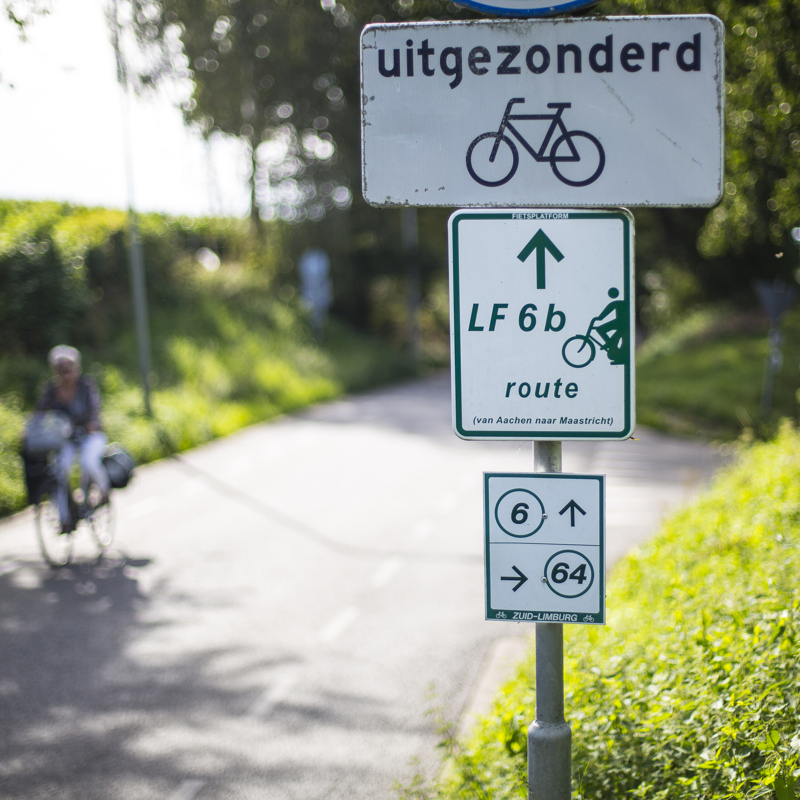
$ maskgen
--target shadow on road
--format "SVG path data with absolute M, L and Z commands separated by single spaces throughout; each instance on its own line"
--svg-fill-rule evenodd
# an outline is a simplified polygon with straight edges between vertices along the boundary
M 152 562 L 119 554 L 53 571 L 39 561 L 21 560 L 0 564 L 0 792 L 2 800 L 53 798 L 76 800 L 106 800 L 110 798 L 171 797 L 189 779 L 204 784 L 203 797 L 216 796 L 213 785 L 244 788 L 297 785 L 298 765 L 292 753 L 265 764 L 257 746 L 249 752 L 218 733 L 226 719 L 250 720 L 253 745 L 273 728 L 269 718 L 252 714 L 276 674 L 298 665 L 299 657 L 284 650 L 267 659 L 253 659 L 252 654 L 207 648 L 198 640 L 177 648 L 152 646 L 154 637 L 184 637 L 179 623 L 150 612 L 152 603 L 180 609 L 179 617 L 197 610 L 198 598 L 173 595 L 168 585 L 141 590 L 140 582 Z M 333 737 L 355 730 L 384 730 L 396 725 L 371 698 L 336 692 L 322 692 L 299 698 L 283 698 L 277 703 L 283 730 Z M 341 767 L 340 786 L 358 785 L 359 767 Z M 331 774 L 339 772 L 339 765 L 330 765 Z

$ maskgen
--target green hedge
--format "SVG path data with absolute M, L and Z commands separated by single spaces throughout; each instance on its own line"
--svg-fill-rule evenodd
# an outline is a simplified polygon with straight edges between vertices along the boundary
M 57 343 L 68 340 L 77 345 L 100 347 L 132 322 L 126 246 L 129 238 L 127 214 L 120 211 L 50 202 L 0 201 L 0 339 L 4 356 L 40 356 Z M 149 301 L 155 307 L 171 306 L 181 301 L 181 287 L 175 272 L 202 247 L 210 247 L 225 260 L 257 267 L 261 273 L 270 277 L 274 272 L 275 251 L 279 244 L 276 231 L 269 244 L 255 247 L 246 220 L 172 218 L 150 213 L 139 218 Z
M 104 425 L 110 438 L 124 443 L 139 464 L 186 449 L 263 420 L 350 392 L 413 375 L 416 368 L 400 351 L 331 320 L 321 343 L 315 340 L 291 285 L 277 274 L 280 232 L 272 227 L 265 241 L 254 240 L 245 221 L 174 219 L 149 214 L 139 219 L 147 274 L 153 368 L 152 419 L 143 416 L 125 246 L 127 218 L 122 212 L 74 207 L 58 203 L 0 203 L 0 516 L 22 508 L 25 498 L 18 450 L 26 415 L 32 409 L 48 373 L 45 357 L 50 346 L 64 342 L 80 347 L 85 371 L 96 377 L 103 395 Z M 210 273 L 199 263 L 195 252 L 202 246 L 211 248 L 222 258 L 221 267 Z
M 626 558 L 615 571 L 607 589 L 609 621 L 605 628 L 565 626 L 566 712 L 573 731 L 573 800 L 644 798 L 651 800 L 790 800 L 797 797 L 800 775 L 800 595 L 796 589 L 800 573 L 800 436 L 786 424 L 774 442 L 751 447 L 701 498 L 672 518 L 650 544 Z M 499 694 L 494 709 L 467 741 L 443 740 L 451 756 L 438 785 L 425 788 L 420 780 L 400 791 L 403 797 L 474 798 L 526 798 L 526 732 L 535 707 L 533 655 Z

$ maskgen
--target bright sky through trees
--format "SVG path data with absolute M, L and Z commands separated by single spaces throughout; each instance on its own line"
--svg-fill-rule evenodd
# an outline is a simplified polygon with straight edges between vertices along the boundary
M 28 41 L 20 42 L 16 27 L 0 19 L 0 199 L 60 199 L 79 204 L 125 208 L 129 200 L 125 174 L 122 91 L 116 81 L 115 64 L 102 0 L 66 0 L 53 4 L 53 13 L 34 22 L 28 29 Z M 208 148 L 200 136 L 187 129 L 173 101 L 182 95 L 180 86 L 164 86 L 156 94 L 132 100 L 129 113 L 134 171 L 134 198 L 137 210 L 196 215 L 218 214 L 244 215 L 248 213 L 248 155 L 240 142 L 214 138 Z

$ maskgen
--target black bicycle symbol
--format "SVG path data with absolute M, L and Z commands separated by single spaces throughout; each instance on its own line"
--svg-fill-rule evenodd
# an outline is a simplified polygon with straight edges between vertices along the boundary
M 591 336 L 594 332 L 593 323 L 588 328 L 586 335 L 575 335 L 568 339 L 564 344 L 562 350 L 562 356 L 565 362 L 570 366 L 576 368 L 583 368 L 593 361 L 596 355 L 596 348 L 598 345 L 601 349 L 605 349 L 605 343 L 598 338 Z
M 519 165 L 519 155 L 516 147 L 506 133 L 510 132 L 537 162 L 548 161 L 556 177 L 564 183 L 576 187 L 588 185 L 599 177 L 605 165 L 605 153 L 598 139 L 588 132 L 577 130 L 568 131 L 562 119 L 564 109 L 571 108 L 571 103 L 548 103 L 547 107 L 556 111 L 552 114 L 510 114 L 514 104 L 526 102 L 524 98 L 514 98 L 509 101 L 498 130 L 481 134 L 469 145 L 466 157 L 467 169 L 472 178 L 482 185 L 491 187 L 503 185 L 513 177 Z M 518 130 L 511 124 L 511 120 L 551 120 L 550 125 L 538 151 L 534 150 Z M 494 171 L 487 165 L 495 163 L 502 142 L 508 146 L 511 156 L 511 163 L 507 170 L 508 158 L 503 156 Z M 481 177 L 474 168 L 477 164 L 487 177 Z M 564 167 L 568 164 L 581 164 L 575 170 Z M 547 150 L 555 133 L 560 133 L 553 142 L 548 155 Z
M 567 339 L 562 348 L 562 357 L 569 366 L 576 368 L 583 368 L 592 362 L 596 356 L 597 348 L 607 352 L 611 364 L 625 363 L 619 359 L 623 356 L 615 350 L 613 341 L 604 341 L 595 328 L 595 320 L 589 326 L 585 335 L 578 334 Z

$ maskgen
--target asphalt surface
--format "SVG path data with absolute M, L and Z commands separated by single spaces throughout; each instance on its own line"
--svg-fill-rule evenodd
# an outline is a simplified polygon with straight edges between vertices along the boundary
M 252 428 L 181 456 L 139 469 L 132 486 L 114 495 L 118 536 L 106 557 L 97 563 L 87 534 L 82 538 L 74 566 L 53 572 L 38 555 L 30 511 L 0 523 L 0 798 L 100 800 L 206 800 L 230 798 L 381 800 L 394 797 L 393 784 L 437 769 L 437 717 L 465 725 L 488 701 L 500 673 L 533 633 L 532 625 L 484 621 L 483 590 L 482 471 L 531 471 L 531 444 L 462 442 L 450 430 L 449 377 L 438 377 L 337 402 Z M 722 459 L 707 446 L 639 430 L 638 441 L 564 444 L 564 471 L 607 474 L 608 563 L 651 535 L 665 511 L 703 486 Z

